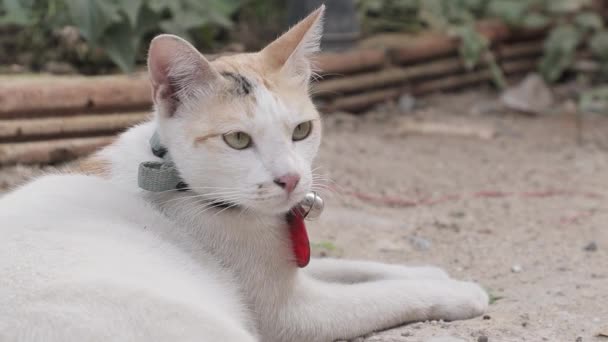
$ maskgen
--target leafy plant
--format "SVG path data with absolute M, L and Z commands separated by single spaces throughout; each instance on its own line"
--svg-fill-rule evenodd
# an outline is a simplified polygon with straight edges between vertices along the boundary
M 495 63 L 487 41 L 473 29 L 475 21 L 484 18 L 498 18 L 510 26 L 520 28 L 541 28 L 554 25 L 544 45 L 544 55 L 538 69 L 547 81 L 556 82 L 573 64 L 577 47 L 581 46 L 590 38 L 588 45 L 595 57 L 599 59 L 603 70 L 608 74 L 608 39 L 608 31 L 604 31 L 604 20 L 596 13 L 588 10 L 592 4 L 592 0 L 394 0 L 387 1 L 375 0 L 359 0 L 361 13 L 368 32 L 388 30 L 411 31 L 427 28 L 455 33 L 461 39 L 460 54 L 466 66 L 471 68 L 482 62 L 487 63 L 494 76 L 495 83 L 500 86 L 505 83 L 499 66 Z M 394 19 L 387 23 L 386 18 L 392 18 L 403 11 L 407 9 L 408 16 L 401 15 L 402 20 L 397 24 L 393 24 Z
M 559 79 L 565 70 L 573 63 L 575 55 L 576 49 L 581 42 L 581 32 L 573 25 L 565 25 L 557 27 L 551 31 L 544 45 L 544 56 L 539 66 L 539 70 L 546 80 L 553 82 Z
M 246 0 L 131 0 L 127 1 L 113 0 L 0 0 L 0 24 L 21 26 L 32 36 L 40 36 L 49 39 L 50 33 L 68 25 L 75 26 L 90 48 L 84 54 L 83 58 L 94 58 L 103 53 L 124 72 L 132 71 L 138 56 L 142 54 L 142 42 L 152 34 L 160 32 L 174 33 L 204 45 L 209 45 L 216 32 L 232 27 L 231 17 Z M 41 35 L 41 27 L 45 30 Z

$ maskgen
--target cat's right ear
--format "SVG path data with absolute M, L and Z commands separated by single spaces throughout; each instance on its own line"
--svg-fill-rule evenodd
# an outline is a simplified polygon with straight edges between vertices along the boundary
M 188 42 L 174 35 L 163 34 L 156 37 L 151 41 L 148 57 L 148 68 L 152 89 L 153 100 L 160 114 L 172 116 L 179 105 L 188 99 L 205 94 L 221 76 L 214 69 L 201 53 Z

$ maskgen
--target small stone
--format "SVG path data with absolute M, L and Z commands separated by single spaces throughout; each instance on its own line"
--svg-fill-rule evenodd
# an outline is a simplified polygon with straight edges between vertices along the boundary
M 483 335 L 481 336 L 479 336 L 477 340 L 477 342 L 488 342 L 489 340 L 487 336 Z
M 521 265 L 516 264 L 511 267 L 511 271 L 514 273 L 519 273 L 523 271 L 521 270 L 523 270 Z
M 537 74 L 530 74 L 519 84 L 506 90 L 501 97 L 501 101 L 507 108 L 524 113 L 535 114 L 540 114 L 548 111 L 554 102 L 553 96 L 551 91 L 541 76 Z
M 416 105 L 416 99 L 410 94 L 406 93 L 406 94 L 401 95 L 398 100 L 398 105 L 397 103 L 399 110 L 403 113 L 408 113 L 414 110 L 414 109 Z
M 584 250 L 590 252 L 594 252 L 598 250 L 598 248 L 597 243 L 593 241 L 593 242 L 588 243 L 584 248 Z
M 465 212 L 461 211 L 453 211 L 449 213 L 450 216 L 454 218 L 462 218 L 466 216 Z
M 431 246 L 431 242 L 429 240 L 419 237 L 415 236 L 411 236 L 409 240 L 412 245 L 417 249 L 423 251 L 429 250 Z
M 491 316 L 489 315 L 485 315 L 481 318 L 483 318 L 483 320 L 490 320 L 491 318 Z
M 403 337 L 409 337 L 413 336 L 413 333 L 412 333 L 408 331 L 404 332 L 402 332 L 401 335 Z
M 583 338 L 579 336 L 575 339 L 575 342 L 583 342 Z

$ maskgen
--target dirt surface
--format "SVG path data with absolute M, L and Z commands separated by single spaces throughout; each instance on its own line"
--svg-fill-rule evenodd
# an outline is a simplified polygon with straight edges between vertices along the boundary
M 582 142 L 578 145 L 576 125 L 569 115 L 533 117 L 497 112 L 493 94 L 477 91 L 456 95 L 437 96 L 426 99 L 412 113 L 401 113 L 390 105 L 360 117 L 337 113 L 325 119 L 325 136 L 319 159 L 320 173 L 333 180 L 327 184 L 334 190 L 325 194 L 327 207 L 321 219 L 309 225 L 314 254 L 418 265 L 425 264 L 442 266 L 455 278 L 479 281 L 495 298 L 486 316 L 466 321 L 415 323 L 358 339 L 364 341 L 450 341 L 496 341 L 608 341 L 596 335 L 601 332 L 608 334 L 608 127 L 608 117 L 585 117 Z M 496 130 L 497 137 L 489 139 L 438 134 L 403 134 L 399 127 L 415 118 L 457 126 L 478 125 Z M 39 169 L 19 167 L 0 170 L 0 187 L 6 188 L 22 177 L 40 173 Z

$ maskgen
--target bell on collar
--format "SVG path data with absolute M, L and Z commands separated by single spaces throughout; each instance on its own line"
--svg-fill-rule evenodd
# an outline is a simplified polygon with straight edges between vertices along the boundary
M 313 191 L 306 194 L 305 198 L 299 203 L 298 208 L 302 214 L 303 218 L 310 220 L 314 220 L 319 218 L 324 208 L 324 201 L 317 193 Z

